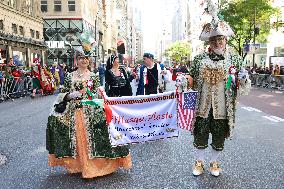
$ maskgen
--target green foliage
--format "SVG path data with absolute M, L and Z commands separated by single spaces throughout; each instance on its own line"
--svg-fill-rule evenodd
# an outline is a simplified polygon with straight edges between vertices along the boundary
M 172 60 L 179 62 L 186 62 L 188 58 L 189 57 L 191 52 L 190 51 L 190 44 L 187 42 L 178 41 L 174 43 L 167 49 L 166 48 L 164 55 Z
M 138 60 L 134 63 L 137 65 L 138 64 L 143 64 L 144 60 L 142 59 Z
M 246 40 L 250 43 L 253 43 L 254 37 L 254 25 L 260 29 L 258 34 L 255 40 L 259 43 L 265 43 L 269 34 L 271 28 L 270 19 L 273 16 L 279 16 L 279 9 L 273 8 L 268 0 L 235 0 L 228 3 L 223 3 L 220 13 L 224 16 L 224 20 L 229 23 L 236 35 L 229 40 L 229 44 L 235 48 L 241 56 L 245 57 L 247 55 L 243 53 L 243 46 Z

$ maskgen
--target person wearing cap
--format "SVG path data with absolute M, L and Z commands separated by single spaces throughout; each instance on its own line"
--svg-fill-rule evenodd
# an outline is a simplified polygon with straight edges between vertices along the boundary
M 229 52 L 227 48 L 227 38 L 234 34 L 231 28 L 228 24 L 217 17 L 216 9 L 218 8 L 208 2 L 208 9 L 213 18 L 211 22 L 205 25 L 199 39 L 203 41 L 208 41 L 210 46 L 209 51 L 195 56 L 193 63 L 189 70 L 189 73 L 193 80 L 193 90 L 197 91 L 198 95 L 196 111 L 196 116 L 192 131 L 194 136 L 194 140 L 193 144 L 196 149 L 196 157 L 192 172 L 195 177 L 204 173 L 205 150 L 208 146 L 209 132 L 212 136 L 211 148 L 212 146 L 211 156 L 209 160 L 209 172 L 214 176 L 219 176 L 221 171 L 220 164 L 218 157 L 220 153 L 224 148 L 224 141 L 231 136 L 235 124 L 236 100 L 238 89 L 245 88 L 250 88 L 248 76 L 242 73 L 243 62 L 240 56 Z
M 114 55 L 110 55 L 110 56 L 107 61 L 106 69 L 105 74 L 105 89 L 107 96 L 112 97 L 128 96 L 132 96 L 132 89 L 130 83 L 130 81 L 128 75 L 123 67 L 119 67 L 119 61 L 118 57 Z
M 144 63 L 145 66 L 140 68 L 140 77 L 138 78 L 141 78 L 139 82 L 137 91 L 141 91 L 141 88 L 144 88 L 143 94 L 146 95 L 155 94 L 159 93 L 159 89 L 163 89 L 163 81 L 168 82 L 170 81 L 170 77 L 171 77 L 169 72 L 161 69 L 160 65 L 154 62 L 154 55 L 150 53 L 144 53 L 143 57 Z
M 48 162 L 49 166 L 62 166 L 66 168 L 69 173 L 81 173 L 83 178 L 92 178 L 113 173 L 120 167 L 127 169 L 132 167 L 131 155 L 127 146 L 112 147 L 109 140 L 108 130 L 104 105 L 94 105 L 82 104 L 82 99 L 96 99 L 101 98 L 96 90 L 100 87 L 99 76 L 89 70 L 89 59 L 93 54 L 90 48 L 86 49 L 80 46 L 76 51 L 77 70 L 66 75 L 63 87 L 56 100 L 48 118 L 46 133 L 46 147 L 48 151 Z

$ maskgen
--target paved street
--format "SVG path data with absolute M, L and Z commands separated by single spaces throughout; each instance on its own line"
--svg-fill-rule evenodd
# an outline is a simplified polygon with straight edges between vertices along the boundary
M 261 110 L 266 113 L 271 114 L 275 116 L 284 118 L 284 91 L 274 90 L 270 90 L 263 88 L 255 88 L 253 87 L 249 96 L 242 96 L 238 99 L 243 105 L 252 106 L 257 109 Z
M 192 142 L 192 134 L 183 130 L 178 138 L 164 140 L 148 143 L 131 145 L 131 150 L 133 161 L 133 167 L 131 171 L 120 170 L 110 175 L 89 180 L 81 179 L 80 174 L 68 175 L 63 168 L 52 168 L 47 166 L 47 152 L 45 148 L 45 131 L 48 113 L 55 96 L 50 96 L 33 99 L 26 98 L 0 104 L 0 176 L 0 189 L 6 189 L 10 188 L 21 189 L 34 188 L 38 189 L 51 188 L 67 189 L 76 188 L 111 188 L 115 189 L 122 188 L 194 188 L 201 189 L 208 188 L 241 189 L 246 188 L 265 189 L 276 189 L 284 188 L 284 144 L 284 121 L 283 106 L 278 110 L 274 110 L 275 106 L 268 107 L 264 102 L 268 103 L 269 99 L 258 98 L 254 96 L 277 95 L 273 100 L 276 104 L 284 101 L 284 95 L 255 89 L 251 96 L 241 97 L 237 110 L 237 124 L 234 139 L 226 141 L 226 146 L 221 158 L 223 172 L 221 176 L 217 178 L 210 176 L 208 172 L 199 177 L 192 176 L 191 171 L 194 156 Z M 280 118 L 274 120 L 270 116 Z M 280 110 L 283 114 L 277 114 Z

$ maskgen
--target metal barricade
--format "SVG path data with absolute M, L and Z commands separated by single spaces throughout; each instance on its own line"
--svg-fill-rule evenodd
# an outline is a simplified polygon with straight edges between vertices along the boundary
M 5 100 L 4 95 L 4 91 L 5 85 L 4 87 L 5 79 L 6 78 L 1 78 L 0 81 L 0 102 L 1 102 Z
M 284 90 L 284 75 L 277 75 L 263 74 L 253 73 L 255 74 L 250 74 L 250 78 L 252 83 L 252 85 L 256 86 L 261 87 L 272 89 Z
M 13 100 L 11 96 L 10 96 L 13 91 L 13 89 L 15 85 L 14 79 L 12 78 L 5 78 L 2 83 L 3 87 L 2 85 L 2 96 L 3 100 L 5 100 L 9 99 Z
M 250 77 L 251 83 L 252 85 L 256 85 L 257 81 L 258 74 L 257 73 L 253 73 L 249 75 Z
M 268 83 L 270 76 L 270 74 L 258 74 L 258 76 L 256 84 L 257 86 L 266 87 L 269 85 L 269 81 Z
M 276 88 L 280 90 L 284 90 L 284 75 L 272 75 L 273 79 L 274 83 L 275 81 Z
M 17 77 L 5 78 L 0 81 L 0 100 L 1 102 L 5 100 L 14 100 L 15 98 L 24 97 L 30 95 L 32 90 L 32 80 L 30 76 L 25 76 L 21 77 Z
M 16 77 L 13 79 L 16 81 L 15 88 L 13 92 L 13 95 L 15 98 L 22 97 L 26 96 L 30 94 L 32 89 L 30 78 L 29 76 L 27 77 L 28 76 L 25 76 L 21 77 L 18 78 Z

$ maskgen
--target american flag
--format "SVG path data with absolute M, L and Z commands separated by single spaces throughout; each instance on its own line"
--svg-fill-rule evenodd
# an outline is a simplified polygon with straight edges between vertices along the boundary
M 181 129 L 190 130 L 191 132 L 192 126 L 192 121 L 194 117 L 196 102 L 197 96 L 197 92 L 184 92 L 178 94 L 178 127 L 180 127 Z

